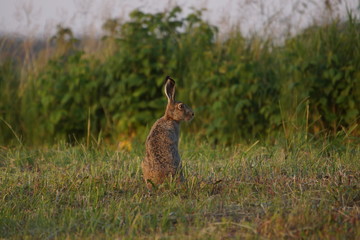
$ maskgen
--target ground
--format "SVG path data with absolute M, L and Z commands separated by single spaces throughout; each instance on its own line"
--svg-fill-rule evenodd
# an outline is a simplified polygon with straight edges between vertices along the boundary
M 181 187 L 170 182 L 149 194 L 142 179 L 140 164 L 144 155 L 144 147 L 139 145 L 129 152 L 112 150 L 105 147 L 87 147 L 83 145 L 71 146 L 61 144 L 45 149 L 33 149 L 21 147 L 11 149 L 3 147 L 0 151 L 0 238 L 24 239 L 28 238 L 55 239 L 71 238 L 150 239 L 231 239 L 235 238 L 264 239 L 291 239 L 295 238 L 318 239 L 360 239 L 360 145 L 344 141 L 339 143 L 324 139 L 311 142 L 305 141 L 290 145 L 249 144 L 229 146 L 214 146 L 207 143 L 195 143 L 183 138 L 180 147 L 187 181 Z

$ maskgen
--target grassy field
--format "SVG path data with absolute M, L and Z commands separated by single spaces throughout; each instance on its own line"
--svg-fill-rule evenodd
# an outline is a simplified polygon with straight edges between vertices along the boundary
M 0 149 L 0 238 L 11 239 L 77 239 L 81 238 L 136 239 L 229 239 L 237 238 L 262 239 L 360 239 L 360 145 L 354 142 L 321 140 L 301 141 L 286 144 L 280 143 L 271 146 L 257 142 L 247 145 L 238 145 L 230 147 L 212 146 L 204 142 L 200 144 L 188 139 L 181 139 L 181 150 L 187 181 L 183 186 L 177 187 L 170 183 L 149 194 L 143 183 L 140 166 L 144 153 L 144 148 L 141 143 L 130 152 L 118 151 L 102 148 L 87 148 L 83 145 L 69 146 L 63 143 L 47 149 L 36 150 L 24 148 Z
M 252 239 L 360 239 L 360 20 L 357 14 L 348 13 L 347 18 L 312 25 L 295 35 L 290 34 L 281 43 L 274 38 L 262 38 L 256 35 L 245 37 L 236 26 L 224 34 L 204 19 L 202 10 L 195 10 L 184 17 L 180 6 L 168 11 L 157 13 L 134 11 L 124 23 L 120 17 L 104 21 L 102 39 L 86 36 L 77 39 L 70 28 L 59 25 L 54 36 L 49 39 L 20 39 L 9 36 L 0 36 L 0 239 Z M 170 182 L 149 193 L 142 178 L 140 164 L 144 156 L 144 140 L 152 123 L 164 112 L 166 101 L 163 90 L 163 79 L 170 74 L 176 81 L 178 99 L 192 107 L 196 115 L 195 120 L 184 129 L 180 147 L 186 181 L 181 187 Z M 112 147 L 120 142 L 119 151 Z

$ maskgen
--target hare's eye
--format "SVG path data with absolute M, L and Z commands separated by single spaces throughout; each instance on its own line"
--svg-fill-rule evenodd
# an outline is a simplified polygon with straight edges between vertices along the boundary
M 179 104 L 178 107 L 181 111 L 183 108 L 183 104 Z

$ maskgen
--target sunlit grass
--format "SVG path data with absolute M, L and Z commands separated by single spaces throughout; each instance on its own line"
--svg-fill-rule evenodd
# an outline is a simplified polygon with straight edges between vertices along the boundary
M 214 147 L 206 143 L 196 144 L 189 140 L 183 140 L 181 148 L 187 181 L 181 188 L 171 184 L 160 187 L 157 192 L 149 194 L 142 180 L 140 165 L 143 155 L 143 146 L 134 147 L 133 152 L 119 152 L 107 149 L 88 149 L 81 145 L 72 147 L 62 144 L 46 149 L 38 150 L 19 148 L 1 150 L 0 197 L 0 238 L 89 238 L 142 238 L 151 239 L 159 237 L 180 239 L 185 238 L 196 239 L 243 238 L 271 239 L 288 238 L 348 238 L 355 239 L 360 237 L 360 150 L 359 145 L 329 143 L 326 139 L 304 144 L 300 147 L 289 150 L 282 146 L 265 146 L 260 143 L 253 146 L 241 145 L 230 147 Z

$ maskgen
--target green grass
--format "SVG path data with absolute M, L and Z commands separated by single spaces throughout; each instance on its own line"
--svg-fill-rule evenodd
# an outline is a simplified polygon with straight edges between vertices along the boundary
M 198 144 L 186 139 L 182 139 L 181 150 L 187 181 L 182 187 L 177 187 L 170 183 L 150 195 L 145 187 L 141 174 L 140 163 L 143 157 L 144 148 L 141 144 L 129 152 L 90 148 L 60 144 L 51 148 L 38 150 L 22 148 L 0 149 L 0 238 L 21 239 L 105 238 L 134 239 L 223 239 L 239 238 L 262 239 L 290 239 L 294 238 L 315 239 L 360 239 L 360 144 L 331 142 L 324 139 L 313 142 L 296 143 L 297 147 L 265 146 L 260 143 L 253 145 L 239 145 L 231 147 L 213 147 L 205 142 Z

